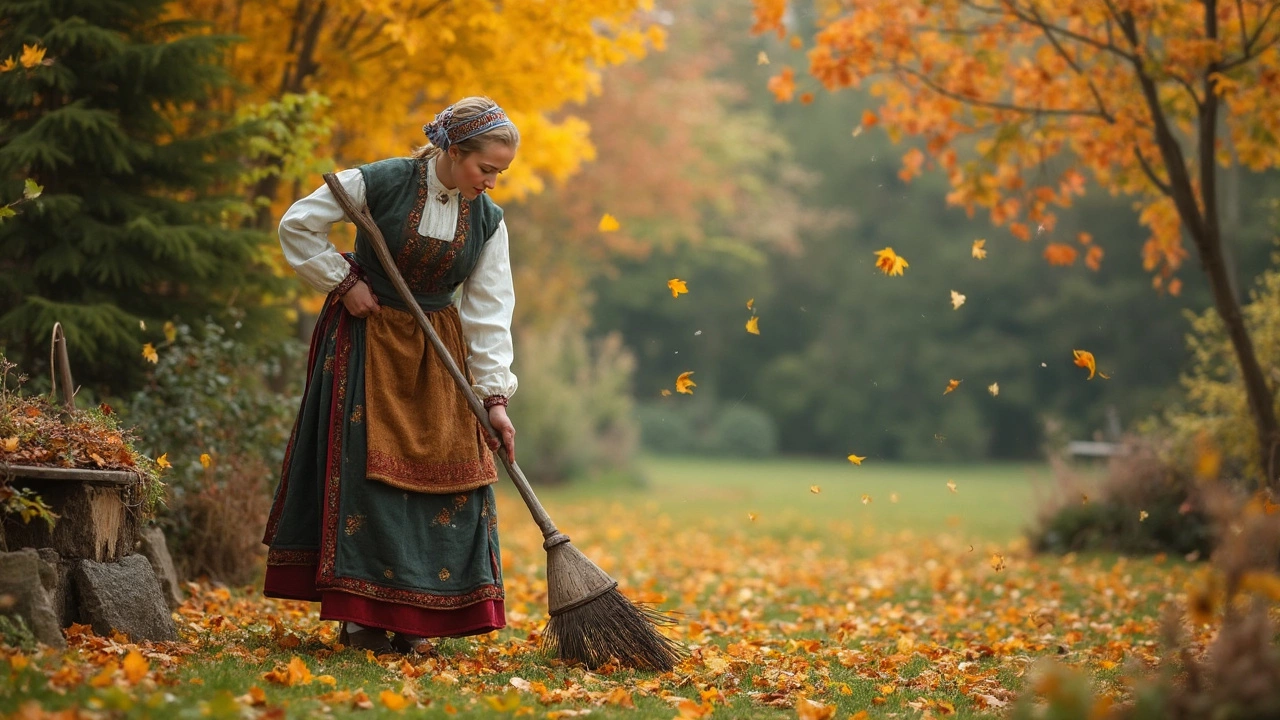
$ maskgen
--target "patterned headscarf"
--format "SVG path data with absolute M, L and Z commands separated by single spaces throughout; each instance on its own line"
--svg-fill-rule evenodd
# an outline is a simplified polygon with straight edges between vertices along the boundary
M 496 105 L 471 118 L 454 120 L 454 106 L 450 105 L 442 111 L 430 122 L 423 126 L 423 130 L 432 145 L 445 151 L 452 145 L 505 125 L 515 126 L 500 107 Z

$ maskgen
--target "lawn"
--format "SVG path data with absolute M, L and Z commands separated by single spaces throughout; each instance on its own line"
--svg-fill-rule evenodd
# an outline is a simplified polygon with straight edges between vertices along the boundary
M 0 687 L 0 712 L 80 707 L 122 717 L 308 717 L 319 715 L 483 717 L 487 716 L 673 718 L 992 716 L 1006 712 L 1038 657 L 1049 656 L 1092 672 L 1103 692 L 1122 693 L 1115 676 L 1123 661 L 1153 659 L 1160 608 L 1186 580 L 1187 566 L 1173 560 L 1030 556 L 1018 536 L 1048 475 L 1044 467 L 1016 465 L 902 466 L 795 460 L 731 461 L 680 458 L 647 460 L 645 485 L 608 481 L 539 489 L 544 504 L 575 545 L 620 581 L 624 593 L 678 614 L 673 634 L 690 649 L 690 657 L 671 674 L 639 673 L 606 667 L 595 673 L 549 660 L 537 650 L 537 635 L 546 617 L 541 539 L 515 493 L 504 487 L 499 500 L 510 628 L 486 637 L 443 641 L 440 658 L 410 663 L 335 649 L 334 623 L 320 623 L 309 604 L 264 600 L 253 590 L 191 585 L 192 597 L 179 611 L 182 642 L 170 645 L 133 645 L 124 637 L 102 638 L 76 629 L 68 652 L 6 650 L 9 682 Z

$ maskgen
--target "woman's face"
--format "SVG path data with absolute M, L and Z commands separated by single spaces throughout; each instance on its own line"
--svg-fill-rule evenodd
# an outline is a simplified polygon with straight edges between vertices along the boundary
M 495 188 L 498 176 L 509 167 L 515 156 L 515 149 L 501 142 L 489 142 L 478 151 L 464 155 L 455 149 L 449 150 L 453 165 L 453 179 L 460 193 L 468 200 L 473 200 L 486 191 Z

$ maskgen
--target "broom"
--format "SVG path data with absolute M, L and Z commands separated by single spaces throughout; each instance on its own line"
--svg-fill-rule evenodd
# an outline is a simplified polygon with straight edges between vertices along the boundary
M 498 455 L 545 538 L 543 546 L 547 554 L 549 620 L 543 635 L 543 646 L 570 662 L 581 662 L 594 669 L 614 659 L 625 667 L 670 671 L 685 653 L 682 647 L 656 630 L 658 625 L 673 625 L 675 620 L 648 607 L 633 603 L 617 590 L 618 583 L 571 544 L 569 537 L 558 530 L 518 466 L 499 450 Z M 488 419 L 487 412 L 422 311 L 401 275 L 381 233 L 364 206 L 358 208 L 332 172 L 323 177 L 345 213 L 368 236 L 380 263 L 407 307 L 418 322 L 486 432 L 501 441 Z

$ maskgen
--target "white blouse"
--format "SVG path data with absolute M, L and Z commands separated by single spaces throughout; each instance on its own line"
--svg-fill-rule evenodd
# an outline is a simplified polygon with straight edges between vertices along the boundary
M 482 398 L 497 394 L 511 397 L 519 383 L 511 370 L 513 347 L 510 329 L 515 300 L 509 257 L 509 244 L 505 221 L 501 222 L 488 240 L 472 273 L 463 283 L 458 305 L 463 334 L 468 344 L 467 364 L 473 378 L 473 389 Z M 346 220 L 344 212 L 327 185 L 323 185 L 310 195 L 295 202 L 284 214 L 279 225 L 279 235 L 285 259 L 306 282 L 318 291 L 327 293 L 339 285 L 350 271 L 350 266 L 327 237 L 333 223 Z M 419 234 L 451 241 L 455 235 L 460 199 L 459 190 L 445 188 L 437 177 L 433 158 L 428 168 L 429 195 L 418 230 Z M 366 197 L 363 176 L 357 168 L 337 172 L 338 180 L 357 205 L 364 204 Z

